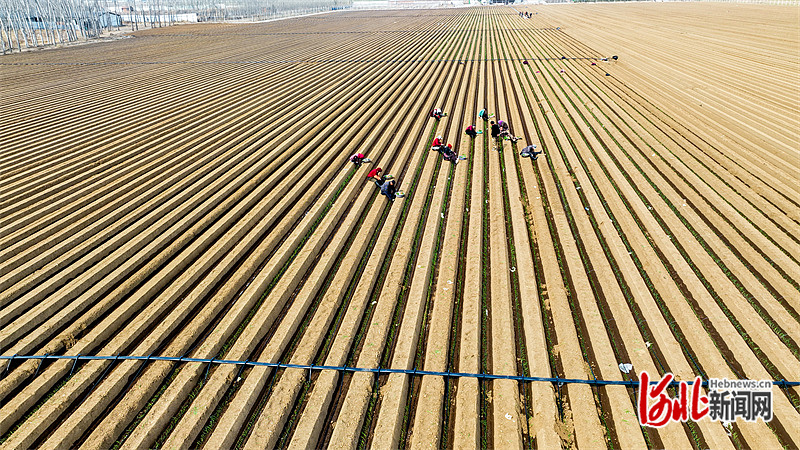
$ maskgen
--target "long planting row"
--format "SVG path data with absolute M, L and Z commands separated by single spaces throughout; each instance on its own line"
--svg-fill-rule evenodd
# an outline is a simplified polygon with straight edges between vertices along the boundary
M 672 372 L 678 378 L 797 379 L 800 372 L 800 194 L 797 181 L 797 102 L 791 102 L 792 54 L 800 45 L 794 36 L 775 42 L 760 35 L 786 32 L 781 7 L 735 5 L 722 16 L 697 3 L 464 8 L 455 10 L 342 12 L 261 24 L 183 26 L 144 31 L 114 43 L 5 56 L 0 61 L 0 148 L 0 349 L 3 355 L 158 355 L 281 363 L 622 381 Z M 705 419 L 656 429 L 638 426 L 636 390 L 627 387 L 327 370 L 275 369 L 263 366 L 123 360 L 14 360 L 0 373 L 0 447 L 396 448 L 709 447 L 719 448 L 796 446 L 800 438 L 800 390 L 774 388 L 773 421 L 725 425 Z M 390 202 L 365 175 L 376 166 L 393 175 L 406 196 Z M 509 124 L 519 141 L 493 139 L 477 112 L 484 108 Z M 454 165 L 429 148 L 439 135 L 466 159 Z M 771 66 L 756 88 L 739 78 L 740 68 Z M 535 160 L 519 155 L 529 143 L 544 152 Z M 357 151 L 373 160 L 357 167 L 346 160 Z M 426 114 L 437 105 L 449 114 L 438 122 Z M 473 139 L 462 132 L 468 124 L 484 132 Z M 693 36 L 707 41 L 714 49 L 695 49 Z

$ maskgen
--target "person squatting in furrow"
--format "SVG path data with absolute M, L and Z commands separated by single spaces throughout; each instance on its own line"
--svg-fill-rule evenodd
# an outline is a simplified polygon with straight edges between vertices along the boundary
M 384 178 L 384 176 L 380 173 L 382 172 L 382 168 L 381 167 L 377 167 L 368 173 L 367 178 L 368 180 L 376 183 L 379 187 L 383 184 Z
M 381 186 L 381 194 L 385 195 L 390 201 L 394 201 L 395 198 L 398 197 L 402 198 L 405 194 L 401 191 L 397 190 L 395 183 L 395 181 L 391 175 L 388 175 L 387 178 Z
M 499 138 L 501 130 L 500 126 L 493 121 L 491 121 L 491 129 L 490 131 L 492 138 L 497 139 Z
M 464 160 L 467 158 L 465 156 L 461 156 L 456 154 L 452 147 L 452 144 L 444 144 L 440 136 L 434 139 L 433 144 L 431 148 L 432 151 L 436 151 L 442 154 L 444 160 L 457 164 L 460 160 Z
M 533 160 L 537 159 L 539 154 L 543 153 L 543 151 L 536 151 L 534 150 L 538 147 L 537 146 L 532 144 L 523 148 L 520 154 L 523 157 L 529 157 Z
M 505 139 L 512 140 L 510 141 L 515 142 L 520 139 L 511 134 L 508 122 L 499 119 L 497 124 L 500 129 L 499 136 Z
M 361 153 L 356 153 L 352 155 L 351 155 L 349 159 L 350 162 L 353 162 L 356 167 L 361 167 L 359 166 L 363 163 L 367 163 L 371 162 L 371 159 L 365 157 L 365 155 Z
M 498 120 L 496 124 L 495 120 L 490 122 L 491 126 L 490 130 L 492 138 L 495 140 L 496 146 L 496 150 L 502 150 L 502 141 L 508 139 L 506 140 L 511 140 L 512 143 L 516 143 L 519 139 L 519 138 L 511 134 L 509 126 L 507 122 L 502 120 Z M 482 109 L 482 113 L 484 113 L 484 117 L 487 117 L 484 111 Z M 494 115 L 488 116 L 488 117 L 492 117 Z
M 447 113 L 443 112 L 440 108 L 435 108 L 429 113 L 429 117 L 433 118 L 437 121 L 438 121 L 443 117 L 447 116 Z
M 382 174 L 382 167 L 377 167 L 369 172 L 367 176 L 367 180 L 376 184 L 380 190 L 381 194 L 387 196 L 392 201 L 397 197 L 401 198 L 404 197 L 404 193 L 397 189 L 393 175 L 389 174 Z
M 476 129 L 474 125 L 469 125 L 465 130 L 465 134 L 471 137 L 471 138 L 475 138 L 478 134 L 482 134 L 484 132 Z

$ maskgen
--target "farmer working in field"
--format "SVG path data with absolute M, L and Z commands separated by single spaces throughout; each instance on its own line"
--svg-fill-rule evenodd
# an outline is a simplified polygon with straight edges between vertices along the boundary
M 349 160 L 352 162 L 357 166 L 360 166 L 362 162 L 367 162 L 365 159 L 365 155 L 361 153 L 356 153 L 350 156 Z
M 536 147 L 536 145 L 529 145 L 524 148 L 523 149 L 520 155 L 523 157 L 529 157 L 533 160 L 536 160 L 539 154 L 540 154 L 544 151 L 535 151 Z
M 465 130 L 465 134 L 473 138 L 475 138 L 478 134 L 482 134 L 482 131 L 476 131 L 475 126 L 473 125 L 469 125 Z
M 496 139 L 499 137 L 501 130 L 500 126 L 493 121 L 491 121 L 491 136 Z
M 510 131 L 508 123 L 502 120 L 498 120 L 498 125 L 500 128 L 499 136 L 510 139 L 512 142 L 516 142 L 518 139 L 511 134 Z
M 445 112 L 444 114 L 440 108 L 435 108 L 429 113 L 429 117 L 436 119 L 438 122 L 443 116 L 447 116 Z
M 395 183 L 395 179 L 387 179 L 381 187 L 381 193 L 387 197 L 391 202 L 397 197 L 402 197 L 405 195 L 400 191 L 396 190 Z
M 383 176 L 381 174 L 382 170 L 379 166 L 368 173 L 367 179 L 376 183 L 380 188 L 382 184 L 383 184 L 384 180 Z
M 452 144 L 447 144 L 447 146 L 441 146 L 440 151 L 442 154 L 444 160 L 457 164 L 460 160 L 464 160 L 467 158 L 463 156 L 458 156 L 452 148 Z

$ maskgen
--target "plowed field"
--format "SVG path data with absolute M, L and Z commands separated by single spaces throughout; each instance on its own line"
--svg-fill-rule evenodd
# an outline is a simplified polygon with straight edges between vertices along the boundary
M 617 381 L 671 372 L 681 380 L 705 378 L 800 380 L 800 8 L 705 3 L 634 3 L 400 11 L 346 11 L 259 24 L 193 25 L 147 30 L 115 42 L 0 57 L 0 350 L 3 355 L 133 355 Z M 708 420 L 648 429 L 638 426 L 635 388 L 408 373 L 290 368 L 223 363 L 74 359 L 4 361 L 0 382 L 0 448 L 161 447 L 249 448 L 366 447 L 550 448 L 557 447 L 775 448 L 800 446 L 800 390 L 774 388 L 774 420 L 724 425 Z M 390 202 L 366 176 L 376 166 L 393 175 L 406 196 Z M 519 142 L 491 139 L 487 122 L 476 117 L 482 108 L 509 123 Z M 466 159 L 454 165 L 429 148 L 439 135 Z M 519 155 L 528 143 L 544 152 L 535 160 Z M 359 167 L 347 161 L 358 150 L 373 160 Z M 438 122 L 427 115 L 437 105 L 449 114 Z M 473 139 L 462 132 L 471 123 L 484 132 Z

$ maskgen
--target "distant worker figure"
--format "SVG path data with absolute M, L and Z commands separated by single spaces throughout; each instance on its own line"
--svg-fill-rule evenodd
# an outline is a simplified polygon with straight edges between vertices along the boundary
M 438 121 L 438 120 L 447 115 L 439 108 L 435 108 L 429 113 L 429 117 L 434 118 Z
M 488 121 L 489 119 L 490 118 L 494 116 L 493 114 L 489 114 L 486 110 L 485 108 L 481 110 L 480 110 L 478 114 L 478 116 L 479 118 L 485 120 L 483 121 Z
M 471 137 L 474 138 L 478 135 L 476 134 L 481 134 L 484 132 L 482 131 L 476 131 L 474 125 L 469 125 L 465 130 L 465 134 L 466 134 Z
M 382 170 L 379 166 L 368 173 L 367 179 L 376 183 L 380 188 L 383 183 L 385 178 L 381 175 Z
M 523 157 L 529 157 L 533 160 L 537 159 L 539 154 L 543 153 L 543 151 L 535 151 L 536 147 L 536 145 L 529 145 L 524 148 L 523 148 L 521 153 L 519 154 Z
M 385 195 L 391 202 L 397 197 L 402 197 L 405 195 L 400 191 L 396 190 L 395 183 L 395 179 L 388 179 L 381 185 L 381 194 Z
M 349 160 L 352 162 L 357 166 L 359 166 L 364 162 L 370 162 L 371 160 L 365 158 L 365 157 L 366 156 L 361 153 L 356 153 L 350 156 Z

